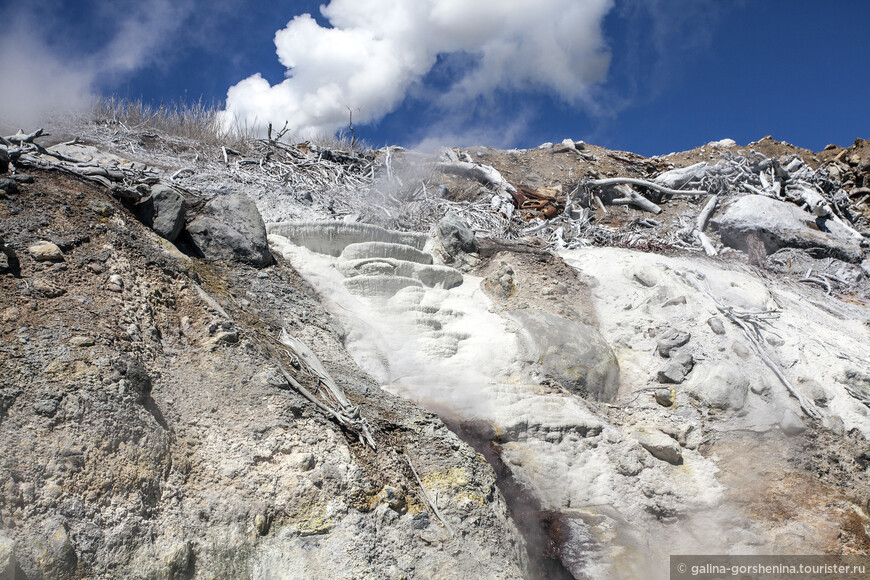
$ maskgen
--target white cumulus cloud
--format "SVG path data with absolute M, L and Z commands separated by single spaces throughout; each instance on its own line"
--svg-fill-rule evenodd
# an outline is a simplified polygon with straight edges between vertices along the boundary
M 398 108 L 411 89 L 419 84 L 443 57 L 465 63 L 451 70 L 454 77 L 445 88 L 424 91 L 435 104 L 447 111 L 456 111 L 499 90 L 524 90 L 547 91 L 571 105 L 588 101 L 590 88 L 606 76 L 611 57 L 602 34 L 603 17 L 613 8 L 613 0 L 377 0 L 334 0 L 320 9 L 330 26 L 321 26 L 308 14 L 297 16 L 275 35 L 276 53 L 287 70 L 285 80 L 273 86 L 258 73 L 231 87 L 227 93 L 226 120 L 261 129 L 270 123 L 281 128 L 286 121 L 298 137 L 329 134 L 348 124 L 348 108 L 353 110 L 355 123 L 372 123 Z

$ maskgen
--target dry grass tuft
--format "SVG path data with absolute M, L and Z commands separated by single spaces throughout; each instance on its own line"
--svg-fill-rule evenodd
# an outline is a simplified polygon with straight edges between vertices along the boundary
M 118 124 L 130 131 L 141 130 L 154 130 L 173 136 L 198 141 L 205 144 L 219 147 L 244 148 L 244 144 L 256 136 L 254 129 L 236 124 L 227 126 L 221 113 L 221 109 L 218 103 L 204 103 L 201 99 L 193 103 L 162 103 L 156 107 L 141 100 L 130 100 L 110 97 L 99 99 L 94 105 L 92 113 L 95 122 L 108 122 Z
M 241 151 L 248 151 L 251 141 L 266 136 L 259 128 L 237 123 L 228 125 L 218 102 L 205 103 L 201 99 L 193 103 L 162 103 L 156 107 L 141 100 L 131 100 L 109 97 L 100 99 L 95 104 L 92 111 L 93 120 L 98 123 L 118 124 L 130 131 L 153 130 L 172 136 L 192 140 L 216 147 L 227 147 Z M 319 147 L 335 150 L 363 152 L 371 150 L 370 146 L 361 139 L 351 138 L 344 129 L 333 135 L 324 135 L 305 140 Z M 288 131 L 281 140 L 285 142 L 293 142 L 293 131 Z

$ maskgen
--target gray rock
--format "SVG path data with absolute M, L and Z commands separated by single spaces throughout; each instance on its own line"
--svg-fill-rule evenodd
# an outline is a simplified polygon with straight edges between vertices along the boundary
M 151 187 L 151 195 L 138 205 L 138 214 L 141 221 L 150 227 L 161 236 L 170 241 L 174 241 L 183 229 L 185 216 L 185 204 L 184 197 L 178 192 L 170 187 L 158 184 Z
M 672 438 L 659 430 L 652 427 L 646 427 L 632 433 L 632 436 L 651 454 L 658 459 L 676 465 L 682 461 L 682 450 L 678 443 Z
M 851 262 L 860 262 L 862 258 L 860 244 L 841 226 L 831 220 L 819 221 L 812 215 L 793 204 L 758 195 L 748 195 L 740 198 L 712 220 L 711 225 L 719 231 L 724 244 L 745 252 L 749 252 L 748 239 L 753 238 L 760 239 L 768 255 L 784 247 L 809 248 L 822 248 L 828 255 Z
M 22 173 L 17 173 L 13 175 L 12 174 L 11 178 L 18 183 L 29 184 L 34 182 L 34 178 L 31 175 Z
M 658 379 L 660 383 L 679 384 L 683 382 L 688 374 L 692 369 L 694 365 L 694 360 L 691 354 L 685 353 L 680 353 L 673 356 L 671 364 L 658 372 Z
M 672 307 L 674 306 L 687 304 L 686 296 L 680 296 L 669 300 L 662 304 L 662 308 Z
M 7 172 L 9 167 L 10 159 L 7 148 L 4 146 L 0 146 L 0 174 Z
M 685 379 L 688 371 L 681 365 L 672 363 L 658 372 L 657 376 L 659 383 L 674 384 L 681 384 Z
M 788 409 L 784 414 L 783 418 L 780 423 L 780 428 L 784 434 L 791 437 L 802 433 L 806 428 L 801 417 L 791 409 Z
M 660 389 L 655 391 L 654 396 L 655 399 L 658 404 L 665 407 L 669 407 L 673 405 L 674 401 L 671 389 Z
M 14 552 L 15 546 L 15 542 L 4 535 L 0 535 L 0 580 L 15 580 L 16 566 L 16 562 Z
M 267 243 L 265 225 L 254 202 L 244 194 L 218 195 L 208 202 L 202 212 L 186 227 L 193 241 L 206 259 L 213 260 L 234 260 L 257 267 L 265 267 L 274 262 Z
M 37 278 L 31 283 L 31 287 L 34 294 L 41 297 L 50 298 L 55 298 L 61 296 L 66 293 L 65 289 L 61 288 L 42 278 Z
M 662 357 L 668 358 L 673 349 L 683 346 L 690 340 L 691 336 L 689 333 L 670 328 L 664 331 L 657 342 L 657 350 Z
M 35 560 L 33 563 L 43 578 L 50 579 L 70 578 L 78 563 L 76 553 L 71 543 L 66 527 L 60 520 L 50 519 L 45 522 L 42 534 L 34 539 L 32 551 Z
M 456 212 L 449 212 L 445 217 L 440 220 L 437 226 L 437 233 L 441 243 L 445 257 L 445 261 L 449 262 L 463 254 L 477 253 L 479 250 L 479 245 L 473 232 L 462 218 Z
M 720 318 L 714 316 L 708 319 L 707 323 L 715 334 L 720 335 L 725 335 L 725 329 L 724 324 Z
M 613 351 L 598 331 L 589 325 L 573 321 L 540 310 L 524 309 L 510 312 L 510 316 L 519 323 L 528 339 L 538 363 L 542 365 L 544 372 L 559 382 L 566 388 L 597 401 L 612 402 L 616 396 L 619 380 L 619 366 Z
M 77 347 L 89 347 L 95 345 L 94 339 L 88 336 L 73 336 L 69 341 L 70 344 Z
M 18 192 L 18 183 L 14 179 L 8 178 L 0 178 L 0 190 L 6 194 L 14 194 Z
M 510 265 L 504 262 L 500 262 L 498 269 L 485 278 L 483 282 L 483 287 L 490 296 L 500 299 L 506 300 L 516 293 L 516 287 L 514 279 L 514 271 Z
M 47 261 L 62 261 L 64 258 L 61 249 L 55 244 L 48 241 L 42 240 L 28 247 L 28 251 L 33 259 L 38 262 Z
M 749 389 L 749 379 L 735 366 L 724 362 L 708 368 L 687 385 L 686 389 L 711 408 L 739 410 L 743 407 Z

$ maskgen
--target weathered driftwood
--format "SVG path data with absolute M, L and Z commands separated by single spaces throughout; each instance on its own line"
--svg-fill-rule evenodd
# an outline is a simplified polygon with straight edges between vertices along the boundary
M 15 135 L 4 137 L 4 142 L 12 144 L 17 144 L 21 145 L 27 143 L 32 143 L 37 137 L 49 136 L 49 134 L 45 133 L 43 127 L 33 132 L 26 135 L 20 128 Z
M 357 433 L 361 442 L 376 450 L 376 445 L 366 423 L 361 417 L 359 409 L 350 403 L 343 391 L 335 382 L 331 376 L 313 352 L 303 343 L 288 333 L 283 329 L 279 340 L 284 346 L 288 347 L 309 372 L 315 376 L 326 391 L 326 396 L 330 405 L 324 405 L 318 401 L 319 406 L 325 406 L 333 416 L 343 424 Z
M 494 189 L 499 192 L 504 192 L 511 193 L 517 191 L 514 187 L 504 179 L 502 175 L 493 167 L 486 165 L 461 161 L 454 162 L 440 162 L 436 163 L 436 168 L 445 173 L 450 173 L 478 181 Z
M 693 234 L 696 239 L 701 245 L 705 252 L 709 256 L 715 256 L 718 252 L 710 239 L 704 232 L 707 224 L 715 209 L 718 202 L 718 195 L 714 195 L 707 203 L 697 217 Z
M 434 500 L 427 491 L 419 475 L 414 467 L 409 455 L 404 453 L 406 460 L 421 490 L 425 500 L 439 520 L 449 532 L 451 536 L 455 536 L 455 532 L 438 508 Z
M 679 190 L 670 188 L 648 180 L 634 178 L 620 177 L 615 178 L 610 178 L 594 180 L 590 180 L 586 183 L 592 187 L 608 187 L 618 185 L 633 185 L 652 189 L 664 194 L 677 196 L 680 195 L 697 196 L 702 195 L 710 195 L 710 192 L 702 190 Z
M 714 195 L 707 203 L 699 214 L 696 223 L 696 227 L 700 232 L 704 232 L 708 222 L 715 210 L 718 203 L 719 197 L 718 195 Z
M 613 185 L 613 189 L 623 195 L 623 197 L 611 200 L 611 204 L 616 205 L 632 205 L 646 211 L 650 212 L 654 214 L 658 214 L 662 211 L 661 207 L 644 197 L 627 185 Z

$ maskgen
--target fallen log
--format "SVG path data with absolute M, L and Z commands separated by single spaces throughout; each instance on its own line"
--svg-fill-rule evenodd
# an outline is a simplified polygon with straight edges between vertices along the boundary
M 620 193 L 625 197 L 611 200 L 611 204 L 616 205 L 632 205 L 641 209 L 658 215 L 663 209 L 651 201 L 642 196 L 627 185 L 617 185 L 612 188 Z
M 460 161 L 454 162 L 439 162 L 435 164 L 436 168 L 445 173 L 450 173 L 478 181 L 495 189 L 500 192 L 512 193 L 516 192 L 516 188 L 506 181 L 498 171 L 491 166 Z
M 687 195 L 691 196 L 710 195 L 712 193 L 702 190 L 678 190 L 663 186 L 651 181 L 634 178 L 619 177 L 615 178 L 610 178 L 594 180 L 589 180 L 587 184 L 592 187 L 607 187 L 617 185 L 633 185 L 652 189 L 668 195 Z

